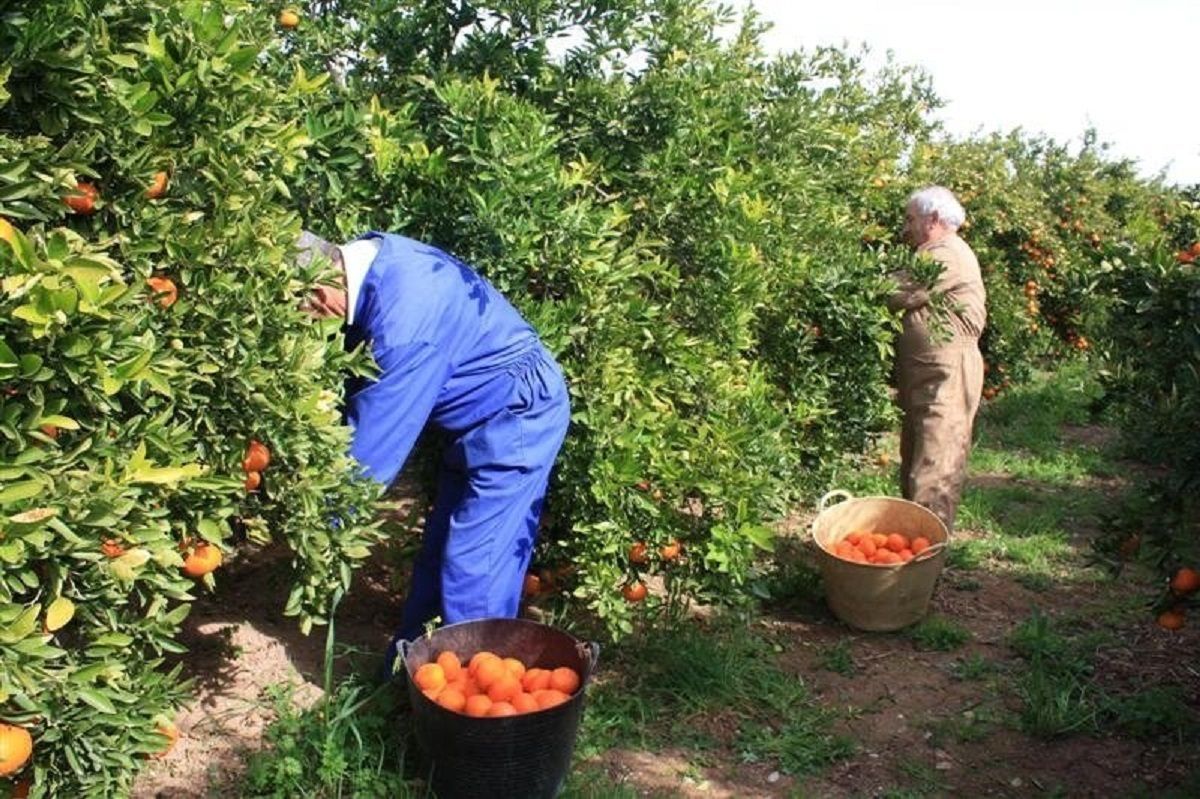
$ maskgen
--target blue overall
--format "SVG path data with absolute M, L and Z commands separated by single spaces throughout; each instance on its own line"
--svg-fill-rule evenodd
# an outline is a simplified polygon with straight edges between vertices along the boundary
M 531 558 L 550 471 L 565 436 L 569 420 L 568 394 L 561 370 L 528 323 L 491 284 L 459 260 L 431 246 L 399 236 L 370 233 L 382 243 L 362 283 L 347 338 L 348 347 L 367 341 L 381 370 L 378 379 L 349 392 L 346 418 L 353 430 L 351 453 L 375 480 L 388 485 L 399 472 L 427 421 L 446 433 L 451 442 L 443 454 L 435 503 L 426 525 L 397 639 L 415 639 L 435 615 L 447 623 L 490 617 L 513 617 L 517 613 L 524 576 Z

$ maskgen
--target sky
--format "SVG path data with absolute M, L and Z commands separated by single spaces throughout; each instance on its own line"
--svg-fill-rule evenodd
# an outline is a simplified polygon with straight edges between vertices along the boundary
M 880 61 L 890 49 L 899 63 L 920 65 L 931 77 L 935 91 L 948 105 L 937 113 L 953 135 L 1019 128 L 1077 145 L 1085 129 L 1095 127 L 1100 141 L 1111 144 L 1110 154 L 1135 160 L 1142 175 L 1152 178 L 1164 170 L 1168 183 L 1200 184 L 1200 64 L 1195 43 L 1200 33 L 1200 0 L 1003 0 L 834 0 L 830 3 L 801 0 L 754 0 L 754 7 L 775 26 L 763 39 L 768 51 L 777 52 L 828 44 L 868 45 Z M 734 0 L 733 7 L 744 10 L 747 0 Z

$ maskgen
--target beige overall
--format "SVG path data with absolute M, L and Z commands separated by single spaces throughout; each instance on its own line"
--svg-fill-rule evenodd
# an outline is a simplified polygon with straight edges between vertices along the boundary
M 928 292 L 905 286 L 889 302 L 894 309 L 905 309 L 902 333 L 897 344 L 898 400 L 904 415 L 901 437 L 901 488 L 903 496 L 934 511 L 952 531 L 965 475 L 974 419 L 980 400 L 983 382 L 983 363 L 977 342 L 986 322 L 985 293 L 977 258 L 966 243 L 955 234 L 918 248 L 945 266 L 935 290 L 946 293 L 954 309 L 945 322 L 950 329 L 936 341 L 929 327 Z

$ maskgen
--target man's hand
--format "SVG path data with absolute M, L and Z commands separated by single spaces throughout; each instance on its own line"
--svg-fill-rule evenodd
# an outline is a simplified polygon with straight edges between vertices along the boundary
M 309 313 L 318 318 L 324 318 L 337 317 L 345 320 L 347 309 L 347 296 L 345 290 L 323 285 L 316 288 L 305 309 Z

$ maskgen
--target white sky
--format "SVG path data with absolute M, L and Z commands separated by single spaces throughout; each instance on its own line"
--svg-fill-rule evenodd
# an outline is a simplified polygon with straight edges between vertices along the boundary
M 829 3 L 798 0 L 756 0 L 753 5 L 775 26 L 763 39 L 768 51 L 784 51 L 824 44 L 868 44 L 880 61 L 889 49 L 900 63 L 921 65 L 932 77 L 935 92 L 948 103 L 939 114 L 952 134 L 1021 128 L 1075 144 L 1088 125 L 1096 128 L 1100 141 L 1112 143 L 1111 154 L 1136 160 L 1143 175 L 1152 176 L 1165 168 L 1168 181 L 1188 184 L 1200 182 L 1200 61 L 1195 43 L 1200 33 L 1200 0 L 1001 0 L 833 0 Z M 745 9 L 747 0 L 733 0 L 734 8 Z

